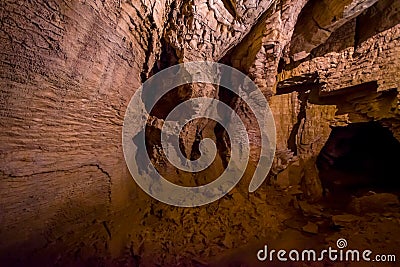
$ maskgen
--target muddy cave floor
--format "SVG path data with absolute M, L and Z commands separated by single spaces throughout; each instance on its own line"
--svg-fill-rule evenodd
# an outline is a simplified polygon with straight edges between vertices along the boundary
M 314 203 L 306 201 L 297 187 L 281 188 L 275 185 L 264 185 L 254 193 L 247 193 L 244 186 L 237 187 L 221 200 L 200 208 L 184 209 L 168 206 L 154 201 L 148 216 L 141 219 L 128 211 L 114 225 L 111 243 L 121 245 L 126 251 L 125 256 L 113 260 L 114 264 L 126 266 L 297 266 L 398 266 L 395 262 L 378 264 L 354 262 L 302 262 L 283 263 L 275 262 L 271 265 L 257 260 L 256 253 L 267 244 L 270 249 L 313 249 L 318 252 L 330 246 L 336 250 L 336 241 L 340 238 L 346 239 L 348 243 L 347 249 L 371 250 L 373 254 L 398 255 L 400 251 L 400 214 L 399 195 L 369 191 L 364 192 L 357 197 L 330 196 Z M 132 221 L 136 221 L 140 227 L 132 231 Z

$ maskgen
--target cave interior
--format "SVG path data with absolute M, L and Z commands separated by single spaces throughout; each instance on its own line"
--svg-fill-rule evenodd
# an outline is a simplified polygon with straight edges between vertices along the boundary
M 400 0 L 271 0 L 247 1 L 225 0 L 195 0 L 69 1 L 59 0 L 18 2 L 5 0 L 0 3 L 0 119 L 0 266 L 267 266 L 257 259 L 257 251 L 265 246 L 276 249 L 323 249 L 344 238 L 351 248 L 371 249 L 375 254 L 400 255 Z M 205 97 L 216 99 L 230 107 L 244 123 L 249 139 L 249 161 L 241 181 L 221 199 L 203 206 L 187 208 L 165 204 L 147 195 L 132 177 L 125 161 L 121 134 L 128 105 L 136 90 L 158 73 L 174 65 L 194 61 L 213 61 L 235 68 L 249 77 L 263 94 L 273 115 L 276 141 L 272 166 L 262 185 L 255 192 L 248 192 L 249 183 L 260 159 L 261 130 L 252 109 L 239 95 L 221 86 L 203 83 L 183 84 L 161 96 L 156 86 L 144 86 L 154 98 L 161 97 L 150 112 L 141 135 L 146 136 L 144 148 L 155 169 L 171 183 L 188 187 L 202 186 L 214 181 L 224 172 L 231 158 L 231 141 L 222 124 L 210 119 L 201 118 L 188 122 L 179 134 L 179 149 L 188 160 L 197 160 L 201 155 L 199 145 L 205 137 L 214 141 L 218 152 L 211 165 L 197 174 L 175 168 L 165 156 L 161 142 L 162 127 L 167 117 L 176 106 L 192 98 Z M 337 262 L 326 259 L 319 262 L 273 262 L 274 266 L 359 266 L 357 262 Z M 385 262 L 381 266 L 397 266 L 395 262 Z M 222 78 L 241 84 L 228 75 Z M 194 75 L 191 69 L 184 69 L 188 75 Z M 137 144 L 139 135 L 129 141 Z M 143 153 L 134 158 L 140 162 Z

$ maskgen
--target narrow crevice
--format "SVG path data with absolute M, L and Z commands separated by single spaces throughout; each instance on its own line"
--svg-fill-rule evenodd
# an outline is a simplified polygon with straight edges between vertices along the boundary
M 98 164 L 93 164 L 93 166 L 96 166 L 98 170 L 100 170 L 108 179 L 107 183 L 108 185 L 108 200 L 110 204 L 112 201 L 112 188 L 111 190 L 112 182 L 111 175 Z
M 238 13 L 237 12 L 236 5 L 235 1 L 229 0 L 222 0 L 223 4 L 225 8 L 236 20 L 239 19 Z
M 108 226 L 106 221 L 103 221 L 102 224 L 107 233 L 108 236 L 111 240 L 112 236 L 111 232 Z
M 193 143 L 190 152 L 191 150 L 190 160 L 195 160 L 199 159 L 201 155 L 200 151 L 199 146 L 200 143 L 203 138 L 202 131 L 199 127 L 198 125 L 196 131 L 195 135 L 195 139 Z
M 287 145 L 288 149 L 292 151 L 296 157 L 297 153 L 298 155 L 297 143 L 296 141 L 299 133 L 300 127 L 302 122 L 306 120 L 306 110 L 309 96 L 309 92 L 299 92 L 298 95 L 298 99 L 300 104 L 300 108 L 299 112 L 297 116 L 297 121 L 293 126 L 292 130 L 287 141 Z
M 355 52 L 357 48 L 360 43 L 361 38 L 360 35 L 360 25 L 361 27 L 360 22 L 361 24 L 360 20 L 360 16 L 358 16 L 357 18 L 356 16 L 355 22 L 355 26 L 354 39 L 354 43 L 353 48 L 354 46 L 354 50 Z
M 178 58 L 176 50 L 170 45 L 165 37 L 162 37 L 160 40 L 161 51 L 158 60 L 157 59 L 149 75 L 150 77 L 155 74 L 162 70 L 177 64 L 179 63 L 179 58 Z
M 319 76 L 317 72 L 313 72 L 315 73 L 305 74 L 301 76 L 296 76 L 292 78 L 281 81 L 277 83 L 277 89 L 276 95 L 288 94 L 296 91 L 298 92 L 307 91 L 314 88 L 320 87 L 319 82 Z
M 224 128 L 221 124 L 217 123 L 217 124 L 214 129 L 214 133 L 216 137 L 217 143 L 216 141 L 217 150 L 221 159 L 222 164 L 224 168 L 225 169 L 226 169 L 229 163 L 230 157 L 230 153 L 231 149 L 230 140 Z
M 160 42 L 161 51 L 149 74 L 150 77 L 160 71 L 166 68 L 170 67 L 179 63 L 179 58 L 176 50 L 170 43 L 167 36 L 168 36 L 167 32 L 170 27 L 170 24 L 174 23 L 173 11 L 176 9 L 176 2 L 172 2 L 172 3 L 169 7 L 169 13 L 168 11 L 167 19 L 163 27 L 163 33 Z
M 153 32 L 157 27 L 154 20 L 153 16 L 151 14 L 147 16 L 147 18 L 150 22 L 150 26 L 148 31 L 147 46 L 148 46 L 145 52 L 145 59 L 143 63 L 142 70 L 140 75 L 141 79 L 141 82 L 144 83 L 147 79 L 148 78 L 149 66 L 148 62 L 149 62 L 152 55 L 154 51 L 154 41 Z

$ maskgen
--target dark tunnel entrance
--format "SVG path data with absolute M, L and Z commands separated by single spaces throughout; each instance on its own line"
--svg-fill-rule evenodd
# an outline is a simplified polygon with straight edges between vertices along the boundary
M 400 166 L 400 144 L 398 140 L 394 138 L 390 130 L 375 122 L 369 122 L 367 123 L 356 123 L 343 127 L 333 127 L 329 138 L 320 153 L 317 159 L 317 164 L 322 185 L 326 193 L 328 192 L 332 195 L 357 195 L 368 191 L 381 192 L 387 192 L 400 193 L 400 178 L 399 174 Z

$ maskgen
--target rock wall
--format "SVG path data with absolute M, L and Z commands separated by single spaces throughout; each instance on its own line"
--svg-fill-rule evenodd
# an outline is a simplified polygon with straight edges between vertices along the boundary
M 63 1 L 59 0 L 18 2 L 5 0 L 0 3 L 1 40 L 0 83 L 1 94 L 0 169 L 0 258 L 3 262 L 24 263 L 30 261 L 45 264 L 109 264 L 128 259 L 131 264 L 152 262 L 177 263 L 193 255 L 197 242 L 203 242 L 210 248 L 200 254 L 206 258 L 241 244 L 243 236 L 273 235 L 288 213 L 264 193 L 248 196 L 239 188 L 216 204 L 220 209 L 216 214 L 214 205 L 191 210 L 168 207 L 153 200 L 139 189 L 130 176 L 123 159 L 121 133 L 124 113 L 129 100 L 141 83 L 158 71 L 177 63 L 199 60 L 219 61 L 237 68 L 250 76 L 269 100 L 275 119 L 277 131 L 277 152 L 269 183 L 280 187 L 299 186 L 310 200 L 319 200 L 323 194 L 314 160 L 328 138 L 332 126 L 374 120 L 389 128 L 395 137 L 400 140 L 399 118 L 400 26 L 399 2 L 394 0 L 307 1 L 281 0 L 242 1 L 220 0 Z M 245 120 L 251 135 L 253 163 L 257 162 L 259 135 L 254 127 L 252 116 L 242 109 L 243 102 L 213 86 L 196 84 L 180 88 L 164 100 L 148 129 L 156 136 L 148 142 L 154 160 L 163 158 L 157 152 L 157 132 L 169 109 L 189 97 L 206 96 L 219 98 L 233 107 Z M 181 134 L 185 155 L 194 155 L 196 135 L 214 138 L 221 151 L 214 169 L 198 178 L 207 181 L 224 167 L 224 151 L 230 149 L 224 140 L 224 131 L 212 122 L 201 120 L 188 125 Z M 252 228 L 243 222 L 237 230 L 229 218 L 235 212 L 264 215 L 255 219 L 258 226 Z M 172 178 L 178 181 L 193 178 L 180 174 Z M 177 233 L 187 232 L 172 242 L 167 239 Z M 193 217 L 200 214 L 206 219 L 197 223 Z M 222 235 L 218 230 L 223 224 L 226 232 Z
M 87 240 L 101 251 L 106 251 L 104 244 L 108 237 L 106 219 L 112 207 L 120 205 L 126 201 L 125 184 L 132 184 L 121 154 L 121 129 L 125 107 L 134 89 L 140 85 L 140 71 L 143 65 L 147 48 L 143 41 L 136 40 L 135 31 L 131 32 L 128 28 L 141 27 L 143 33 L 148 31 L 142 18 L 148 11 L 144 4 L 138 6 L 138 12 L 131 12 L 136 8 L 129 3 L 123 7 L 119 1 L 95 2 L 71 1 L 24 2 L 2 1 L 1 6 L 1 151 L 1 237 L 0 245 L 2 257 L 18 258 L 22 255 L 30 255 L 39 248 L 53 247 L 47 251 L 49 260 L 56 262 L 57 255 L 62 249 L 77 250 L 77 240 Z M 45 259 L 44 254 L 37 253 L 37 259 Z

